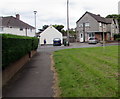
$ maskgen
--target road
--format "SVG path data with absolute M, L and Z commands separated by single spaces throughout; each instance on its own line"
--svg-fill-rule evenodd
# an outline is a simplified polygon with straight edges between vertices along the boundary
M 50 55 L 51 55 L 53 51 L 64 49 L 72 48 L 76 48 L 91 47 L 101 46 L 101 44 L 94 45 L 90 44 L 90 45 L 86 43 L 72 43 L 69 47 L 67 46 L 54 46 L 56 47 L 50 46 L 39 46 L 38 51 L 31 59 L 28 63 L 23 66 L 25 67 L 21 69 L 11 80 L 3 89 L 3 97 L 52 97 L 54 95 L 52 87 L 53 85 L 53 73 L 51 69 L 50 70 L 51 64 Z M 117 44 L 112 44 L 115 45 Z

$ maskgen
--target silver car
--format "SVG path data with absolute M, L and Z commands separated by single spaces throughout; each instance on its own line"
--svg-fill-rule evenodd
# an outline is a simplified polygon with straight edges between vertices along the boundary
M 97 38 L 90 38 L 88 41 L 89 44 L 97 44 L 99 42 Z

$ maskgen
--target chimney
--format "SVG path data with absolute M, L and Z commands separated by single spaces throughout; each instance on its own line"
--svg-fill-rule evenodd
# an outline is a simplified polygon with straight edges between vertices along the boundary
M 20 19 L 20 15 L 18 14 L 16 14 L 16 19 Z
M 100 16 L 100 14 L 97 15 Z

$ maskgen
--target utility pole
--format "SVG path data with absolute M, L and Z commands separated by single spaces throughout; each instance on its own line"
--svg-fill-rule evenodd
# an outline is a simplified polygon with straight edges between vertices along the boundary
M 67 0 L 67 40 L 68 42 L 69 43 L 69 0 Z M 68 44 L 68 46 L 70 45 Z
M 34 11 L 35 23 L 35 37 L 36 35 L 36 15 L 37 11 Z
M 85 42 L 85 23 L 83 23 L 83 42 Z
M 103 47 L 105 45 L 105 41 L 104 30 L 104 24 L 103 26 Z

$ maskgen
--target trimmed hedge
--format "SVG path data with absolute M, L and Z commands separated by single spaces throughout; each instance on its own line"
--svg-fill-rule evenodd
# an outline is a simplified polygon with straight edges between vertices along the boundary
M 3 69 L 11 63 L 12 63 L 19 59 L 23 56 L 29 53 L 30 53 L 31 50 L 36 50 L 38 46 L 39 39 L 35 37 L 30 37 L 20 36 L 8 34 L 2 34 L 2 67 Z
M 119 34 L 115 34 L 114 36 L 114 40 L 116 40 L 120 41 L 120 32 Z

